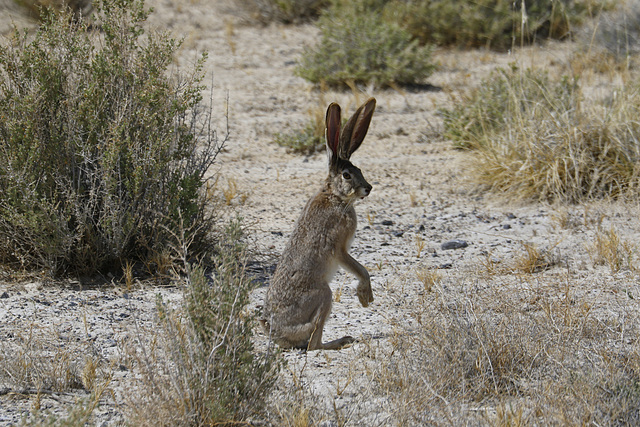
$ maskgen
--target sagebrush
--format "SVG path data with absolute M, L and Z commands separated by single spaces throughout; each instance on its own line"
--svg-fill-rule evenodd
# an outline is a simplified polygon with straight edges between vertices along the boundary
M 248 312 L 249 294 L 255 285 L 247 275 L 246 264 L 247 260 L 246 247 L 238 242 L 240 229 L 237 223 L 231 223 L 212 260 L 214 268 L 209 271 L 199 264 L 191 265 L 187 257 L 186 246 L 176 248 L 183 253 L 180 262 L 184 267 L 184 299 L 181 308 L 173 308 L 159 298 L 157 303 L 159 332 L 158 352 L 143 352 L 139 365 L 142 370 L 139 392 L 132 401 L 130 416 L 135 425 L 229 425 L 266 417 L 266 399 L 275 382 L 279 368 L 279 355 L 268 349 L 266 353 L 255 350 L 252 340 L 255 316 Z
M 209 126 L 210 112 L 201 105 L 204 54 L 188 74 L 174 72 L 170 64 L 181 43 L 164 34 L 144 32 L 143 25 L 148 15 L 141 0 L 106 0 L 94 2 L 94 22 L 99 22 L 100 32 L 89 31 L 86 20 L 70 18 L 68 13 L 44 15 L 42 24 L 33 36 L 19 32 L 7 45 L 0 47 L 0 198 L 0 263 L 24 270 L 43 270 L 55 274 L 70 272 L 84 274 L 120 269 L 125 260 L 143 260 L 162 250 L 169 235 L 182 225 L 195 235 L 194 251 L 204 250 L 212 224 L 210 212 L 205 209 L 205 174 L 223 143 Z
M 383 19 L 381 7 L 372 7 L 367 0 L 355 0 L 344 3 L 335 1 L 322 15 L 318 22 L 321 33 L 321 37 L 316 46 L 306 48 L 296 69 L 296 74 L 316 84 L 324 84 L 336 87 L 344 87 L 362 84 L 372 84 L 378 87 L 421 84 L 432 74 L 436 67 L 432 59 L 432 47 L 422 46 L 397 24 Z
M 328 4 L 328 0 L 241 0 L 236 3 L 248 14 L 249 19 L 264 24 L 275 21 L 290 24 L 295 24 L 311 20 L 317 18 L 323 8 Z
M 557 39 L 569 38 L 575 29 L 589 17 L 594 15 L 603 8 L 611 7 L 608 2 L 599 2 L 588 0 L 541 0 L 523 1 L 501 0 L 482 0 L 470 2 L 463 0 L 429 0 L 407 1 L 396 0 L 388 3 L 385 8 L 385 18 L 399 23 L 415 38 L 424 43 L 429 43 L 445 46 L 451 45 L 465 48 L 484 47 L 501 50 L 550 38 Z

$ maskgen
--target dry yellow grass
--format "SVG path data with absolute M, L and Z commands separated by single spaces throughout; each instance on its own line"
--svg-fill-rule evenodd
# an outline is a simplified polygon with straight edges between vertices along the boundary
M 568 420 L 577 424 L 636 424 L 640 419 L 640 380 L 638 344 L 638 312 L 629 306 L 622 316 L 595 308 L 600 302 L 585 296 L 574 295 L 572 279 L 567 278 L 567 286 L 555 289 L 553 285 L 536 290 L 526 290 L 511 286 L 501 289 L 475 288 L 474 292 L 459 299 L 449 300 L 444 292 L 438 291 L 424 299 L 413 315 L 419 326 L 413 333 L 399 335 L 381 358 L 384 362 L 371 375 L 382 393 L 392 400 L 393 416 L 399 425 L 481 423 L 508 425 L 555 424 Z M 617 331 L 627 331 L 624 339 Z

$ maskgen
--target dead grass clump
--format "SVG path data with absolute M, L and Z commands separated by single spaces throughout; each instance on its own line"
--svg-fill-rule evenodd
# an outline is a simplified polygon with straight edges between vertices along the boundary
M 309 155 L 325 149 L 325 116 L 326 106 L 330 103 L 325 98 L 326 88 L 322 84 L 319 93 L 318 102 L 307 110 L 309 118 L 304 127 L 284 133 L 277 133 L 274 137 L 274 142 L 292 152 Z
M 470 159 L 474 181 L 483 187 L 512 199 L 575 202 L 596 198 L 632 196 L 637 193 L 640 182 L 640 146 L 637 142 L 640 131 L 640 124 L 637 120 L 640 110 L 640 99 L 637 91 L 630 85 L 615 92 L 606 102 L 583 105 L 577 80 L 565 76 L 557 82 L 541 77 L 542 72 L 533 70 L 523 71 L 514 68 L 511 72 L 500 71 L 498 84 L 488 81 L 460 107 L 446 113 L 447 134 L 459 143 L 476 150 Z
M 514 262 L 516 270 L 529 274 L 536 273 L 547 269 L 558 263 L 549 249 L 539 249 L 535 244 L 523 243 L 523 251 L 515 257 Z
M 416 275 L 418 279 L 423 285 L 425 291 L 430 292 L 434 289 L 435 286 L 439 284 L 442 280 L 442 274 L 436 269 L 432 269 L 424 267 L 417 270 Z
M 83 359 L 78 348 L 72 349 L 59 346 L 57 334 L 50 336 L 44 331 L 33 325 L 25 331 L 15 331 L 14 336 L 3 341 L 0 348 L 0 389 L 7 388 L 17 393 L 34 394 L 41 392 L 62 392 L 74 389 L 84 389 L 82 376 L 83 366 Z
M 608 230 L 603 230 L 600 226 L 595 235 L 595 239 L 592 243 L 587 245 L 587 250 L 594 265 L 607 265 L 610 269 L 611 273 L 616 273 L 623 269 L 635 270 L 634 261 L 636 254 L 636 245 L 620 237 L 613 227 Z
M 308 155 L 324 150 L 324 119 L 319 121 L 312 117 L 301 129 L 295 129 L 286 133 L 279 133 L 275 135 L 274 142 L 279 145 L 285 147 L 290 152 Z
M 596 362 L 587 369 L 563 376 L 560 380 L 547 380 L 541 386 L 542 390 L 552 390 L 547 396 L 542 392 L 538 394 L 539 400 L 535 415 L 538 420 L 567 420 L 578 421 L 582 424 L 599 425 L 637 425 L 640 421 L 640 356 L 636 349 L 621 353 L 612 347 L 589 356 Z
M 507 289 L 490 292 L 475 290 L 460 300 L 446 301 L 443 294 L 429 299 L 415 317 L 419 325 L 414 332 L 397 336 L 384 364 L 373 376 L 381 391 L 389 396 L 402 422 L 415 425 L 427 422 L 459 421 L 502 423 L 508 420 L 529 424 L 533 423 L 552 424 L 569 419 L 578 424 L 590 423 L 602 425 L 634 423 L 640 413 L 638 358 L 637 345 L 638 341 L 637 314 L 630 313 L 630 318 L 608 317 L 595 313 L 593 301 L 579 300 L 568 285 L 558 294 Z
M 490 252 L 484 254 L 479 260 L 481 268 L 480 272 L 490 277 L 501 274 L 525 274 L 529 275 L 541 272 L 549 269 L 557 265 L 560 261 L 558 254 L 554 252 L 555 244 L 548 247 L 539 247 L 533 243 L 521 242 L 522 246 L 521 250 L 509 254 L 508 259 L 504 260 Z
M 23 415 L 23 425 L 59 425 L 80 426 L 92 422 L 95 410 L 107 392 L 112 380 L 110 369 L 93 356 L 89 355 L 86 346 L 70 341 L 61 342 L 59 334 L 32 323 L 29 327 L 22 330 L 18 328 L 0 342 L 0 395 L 10 394 L 18 398 L 31 399 L 31 410 Z M 45 402 L 48 398 L 66 394 L 80 396 L 75 404 L 51 408 L 50 402 Z

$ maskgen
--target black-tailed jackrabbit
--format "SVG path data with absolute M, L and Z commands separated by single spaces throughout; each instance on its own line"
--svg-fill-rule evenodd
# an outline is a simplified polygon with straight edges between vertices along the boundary
M 326 118 L 326 140 L 329 163 L 329 173 L 323 187 L 306 205 L 296 224 L 276 270 L 266 296 L 263 324 L 275 342 L 283 348 L 338 349 L 355 341 L 350 335 L 327 343 L 322 343 L 323 327 L 331 311 L 332 295 L 329 283 L 340 266 L 358 277 L 357 294 L 360 302 L 365 308 L 373 299 L 370 277 L 366 269 L 348 253 L 357 225 L 354 202 L 369 195 L 372 187 L 364 178 L 360 170 L 349 161 L 350 156 L 359 148 L 365 137 L 376 105 L 376 99 L 372 98 L 361 105 L 341 130 L 341 108 L 336 102 L 328 106 Z

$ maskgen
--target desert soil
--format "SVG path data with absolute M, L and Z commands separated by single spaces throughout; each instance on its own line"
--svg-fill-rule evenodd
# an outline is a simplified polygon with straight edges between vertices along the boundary
M 336 425 L 341 416 L 354 425 L 393 425 L 394 409 L 388 400 L 375 393 L 369 372 L 376 359 L 363 356 L 371 347 L 385 348 L 394 336 L 416 328 L 411 314 L 425 293 L 438 292 L 447 300 L 497 287 L 531 286 L 553 292 L 565 286 L 569 276 L 577 294 L 596 293 L 603 307 L 637 305 L 624 291 L 638 292 L 638 275 L 629 269 L 613 275 L 607 267 L 592 263 L 586 245 L 594 239 L 598 222 L 606 229 L 613 227 L 626 239 L 635 243 L 640 236 L 637 205 L 605 202 L 566 206 L 531 203 L 515 204 L 474 189 L 467 179 L 469 153 L 454 150 L 442 136 L 442 121 L 437 109 L 453 105 L 459 94 L 474 85 L 492 69 L 514 62 L 551 67 L 568 59 L 572 46 L 556 44 L 503 54 L 480 51 L 437 51 L 438 71 L 427 80 L 434 90 L 416 92 L 365 88 L 360 93 L 328 91 L 322 94 L 292 72 L 304 46 L 315 42 L 319 32 L 312 26 L 244 25 L 232 3 L 171 0 L 150 0 L 147 4 L 155 9 L 149 21 L 150 28 L 169 31 L 185 41 L 175 66 L 188 68 L 203 51 L 210 53 L 207 65 L 209 88 L 217 127 L 223 131 L 228 106 L 230 141 L 211 174 L 217 174 L 220 190 L 236 183 L 237 193 L 225 215 L 242 217 L 266 267 L 273 267 L 306 200 L 314 194 L 326 175 L 326 158 L 323 152 L 307 157 L 290 153 L 272 142 L 274 135 L 303 126 L 314 111 L 336 100 L 348 114 L 369 96 L 377 97 L 378 104 L 367 139 L 352 159 L 373 186 L 372 194 L 357 206 L 359 225 L 351 254 L 370 270 L 375 300 L 367 309 L 360 306 L 355 293 L 356 278 L 340 272 L 331 285 L 335 295 L 332 314 L 324 330 L 325 341 L 349 334 L 362 340 L 349 348 L 334 352 L 284 353 L 288 363 L 272 401 L 292 398 L 289 388 L 299 383 L 306 389 L 300 397 L 324 408 L 325 425 Z M 16 342 L 35 335 L 47 343 L 55 343 L 81 366 L 85 355 L 96 356 L 111 373 L 110 392 L 105 394 L 95 418 L 96 425 L 114 425 L 124 422 L 124 408 L 129 402 L 131 373 L 124 368 L 128 347 L 140 334 L 153 333 L 156 295 L 179 304 L 180 288 L 141 286 L 128 293 L 120 286 L 85 287 L 74 281 L 63 282 L 0 280 L 0 337 L 3 353 L 25 351 Z M 61 414 L 85 391 L 36 395 L 27 390 L 14 390 L 0 385 L 0 425 L 16 424 L 37 406 Z M 552 268 L 535 274 L 486 274 L 486 261 L 506 266 L 524 254 L 524 243 L 552 252 L 558 261 Z M 34 27 L 9 0 L 1 0 L 0 29 L 6 37 L 10 31 L 9 21 Z M 418 273 L 437 270 L 441 278 L 433 290 L 426 289 Z M 260 309 L 269 279 L 252 296 L 252 309 Z M 455 239 L 464 240 L 468 246 L 444 251 L 440 244 Z M 256 329 L 258 349 L 266 347 L 267 337 Z

